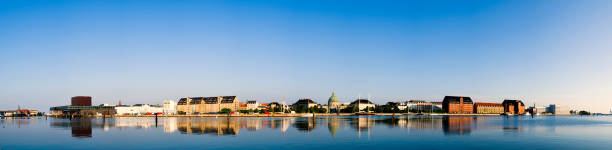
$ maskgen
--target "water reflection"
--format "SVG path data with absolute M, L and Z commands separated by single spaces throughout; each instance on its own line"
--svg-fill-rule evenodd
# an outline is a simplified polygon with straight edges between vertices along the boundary
M 468 135 L 477 130 L 496 130 L 509 134 L 521 132 L 525 125 L 533 125 L 533 121 L 529 122 L 524 121 L 527 119 L 496 117 L 475 117 L 471 116 L 463 117 L 433 116 L 400 116 L 396 117 L 384 116 L 342 117 L 333 117 L 302 118 L 300 117 L 276 118 L 202 118 L 196 117 L 192 118 L 186 117 L 174 118 L 172 117 L 155 119 L 153 118 L 120 118 L 98 119 L 75 119 L 71 120 L 63 119 L 49 119 L 48 121 L 51 127 L 70 130 L 71 135 L 76 138 L 89 138 L 94 136 L 97 128 L 102 131 L 119 130 L 161 130 L 169 134 L 176 133 L 194 135 L 227 136 L 239 136 L 241 130 L 248 132 L 256 132 L 262 129 L 269 129 L 276 131 L 284 136 L 294 131 L 305 133 L 309 133 L 321 128 L 326 129 L 331 137 L 335 137 L 339 134 L 351 134 L 350 132 L 355 132 L 357 137 L 365 133 L 369 134 L 377 131 L 378 128 L 400 128 L 405 129 L 409 132 L 414 131 L 440 132 L 447 136 Z M 30 121 L 16 120 L 2 120 L 0 123 L 2 127 L 11 126 L 20 126 L 27 125 Z M 347 128 L 352 130 L 345 130 L 341 130 Z

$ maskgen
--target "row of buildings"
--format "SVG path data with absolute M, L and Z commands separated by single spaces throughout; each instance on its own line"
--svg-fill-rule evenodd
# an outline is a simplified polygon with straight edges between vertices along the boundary
M 270 108 L 280 107 L 286 110 L 295 110 L 298 108 L 310 108 L 315 107 L 321 109 L 326 109 L 328 113 L 335 113 L 347 108 L 355 108 L 359 111 L 368 111 L 367 108 L 373 109 L 379 107 L 392 107 L 405 112 L 413 110 L 418 110 L 418 112 L 441 112 L 455 114 L 516 114 L 521 115 L 526 113 L 525 104 L 520 100 L 504 100 L 500 103 L 482 103 L 474 102 L 470 97 L 460 96 L 445 96 L 441 102 L 427 102 L 423 100 L 412 100 L 400 102 L 388 102 L 384 105 L 378 105 L 372 102 L 369 99 L 359 98 L 351 102 L 341 103 L 333 91 L 327 104 L 320 104 L 308 98 L 300 99 L 291 105 L 287 105 L 276 102 L 268 103 L 260 103 L 256 101 L 252 101 L 240 102 L 236 96 L 195 97 L 180 98 L 178 102 L 170 100 L 164 101 L 162 105 L 137 104 L 135 105 L 122 105 L 121 102 L 117 106 L 106 105 L 92 106 L 91 102 L 92 98 L 88 96 L 76 96 L 71 98 L 71 105 L 63 106 L 51 107 L 52 114 L 106 115 L 112 115 L 116 114 L 125 115 L 180 114 L 196 114 L 217 113 L 224 110 L 233 112 L 241 110 L 272 109 Z M 569 107 L 558 105 L 551 105 L 546 108 L 533 107 L 527 110 L 531 113 L 537 113 L 548 112 L 552 114 L 569 114 Z

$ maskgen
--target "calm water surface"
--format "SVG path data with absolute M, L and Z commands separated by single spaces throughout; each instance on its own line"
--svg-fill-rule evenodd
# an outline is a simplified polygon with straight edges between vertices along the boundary
M 505 117 L 498 116 L 478 117 L 413 116 L 401 116 L 394 118 L 387 116 L 367 116 L 363 117 L 336 117 L 298 118 L 292 117 L 280 118 L 159 118 L 156 123 L 155 118 L 73 119 L 75 120 L 45 118 L 37 119 L 8 119 L 0 120 L 0 150 L 40 149 L 59 149 L 63 150 L 76 149 L 100 150 L 117 149 L 174 149 L 178 150 L 187 149 L 304 149 L 308 150 L 323 149 L 407 149 L 516 149 L 612 149 L 612 116 L 591 116 L 587 117 L 571 116 Z

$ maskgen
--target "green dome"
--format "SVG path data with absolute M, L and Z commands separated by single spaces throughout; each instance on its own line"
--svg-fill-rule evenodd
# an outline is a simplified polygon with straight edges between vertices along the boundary
M 339 101 L 335 95 L 335 92 L 332 92 L 332 96 L 329 98 L 328 103 L 335 102 L 339 102 Z

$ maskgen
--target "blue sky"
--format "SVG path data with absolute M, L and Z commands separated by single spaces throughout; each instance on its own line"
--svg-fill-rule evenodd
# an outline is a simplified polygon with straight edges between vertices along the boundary
M 96 104 L 103 103 L 116 104 L 120 99 L 125 104 L 148 103 L 155 104 L 167 99 L 196 96 L 238 95 L 241 100 L 251 99 L 265 102 L 278 101 L 285 96 L 289 104 L 300 98 L 310 97 L 319 102 L 326 102 L 333 88 L 342 102 L 350 102 L 359 94 L 364 97 L 371 96 L 374 102 L 381 104 L 390 101 L 417 99 L 440 101 L 445 94 L 471 96 L 478 102 L 500 102 L 504 99 L 522 99 L 529 105 L 566 104 L 578 108 L 607 113 L 612 107 L 611 93 L 612 87 L 612 1 L 599 0 L 579 1 L 562 0 L 458 1 L 426 0 L 420 1 L 168 1 L 163 0 L 145 1 L 41 1 L 1 0 L 0 8 L 0 109 L 13 109 L 20 105 L 24 107 L 46 110 L 51 106 L 68 104 L 71 96 L 92 95 Z

